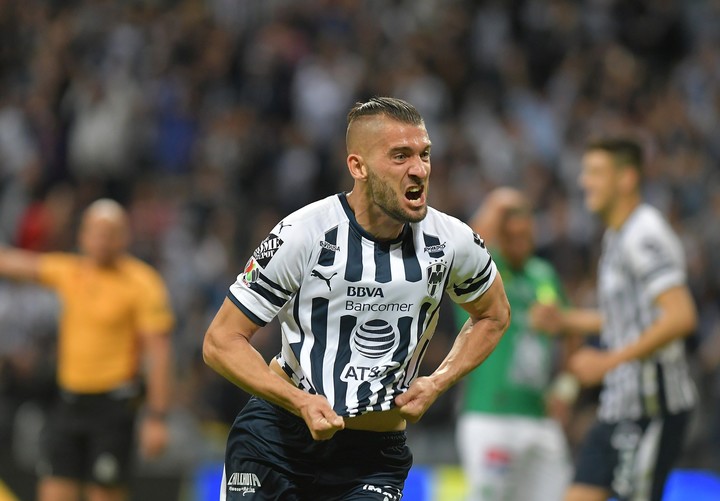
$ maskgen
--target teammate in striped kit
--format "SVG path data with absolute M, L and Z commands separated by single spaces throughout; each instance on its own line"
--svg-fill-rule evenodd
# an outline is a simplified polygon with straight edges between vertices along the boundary
M 255 396 L 239 415 L 229 434 L 221 499 L 346 500 L 399 500 L 413 458 L 405 443 L 406 421 L 417 422 L 438 396 L 484 360 L 498 342 L 508 323 L 509 307 L 499 275 L 482 239 L 462 222 L 426 206 L 430 169 L 430 141 L 420 114 L 406 102 L 391 98 L 375 98 L 355 106 L 348 115 L 347 166 L 354 179 L 353 192 L 334 195 L 309 205 L 284 218 L 254 252 L 210 326 L 205 338 L 204 355 L 208 365 Z M 419 377 L 418 368 L 433 334 L 443 292 L 466 309 L 471 316 L 441 366 L 431 376 Z M 282 331 L 282 351 L 268 366 L 248 342 L 254 333 L 277 315 Z
M 660 501 L 667 476 L 681 450 L 689 414 L 695 403 L 696 395 L 685 358 L 683 338 L 692 333 L 696 325 L 696 309 L 686 283 L 685 264 L 681 242 L 657 210 L 641 201 L 642 150 L 638 144 L 626 139 L 605 139 L 590 144 L 585 151 L 580 182 L 585 192 L 586 206 L 607 225 L 598 272 L 599 310 L 567 310 L 562 313 L 550 307 L 538 307 L 533 313 L 536 325 L 547 331 L 600 331 L 604 351 L 584 347 L 571 359 L 570 364 L 577 377 L 587 385 L 604 382 L 597 422 L 589 432 L 579 458 L 574 482 L 567 492 L 566 501 L 600 501 L 614 495 L 623 500 Z

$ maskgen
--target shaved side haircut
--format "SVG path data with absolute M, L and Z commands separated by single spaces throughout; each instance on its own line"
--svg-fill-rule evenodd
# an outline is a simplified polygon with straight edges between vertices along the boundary
M 418 111 L 414 106 L 403 100 L 397 98 L 385 97 L 373 97 L 365 102 L 357 102 L 353 107 L 348 114 L 347 119 L 346 145 L 349 147 L 349 140 L 351 128 L 356 121 L 364 117 L 370 117 L 384 115 L 389 117 L 399 122 L 411 125 L 420 126 L 424 125 L 424 120 Z

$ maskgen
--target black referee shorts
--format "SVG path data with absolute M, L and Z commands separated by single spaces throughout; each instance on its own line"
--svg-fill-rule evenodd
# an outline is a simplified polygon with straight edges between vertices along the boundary
M 615 423 L 596 422 L 589 432 L 581 449 L 575 475 L 574 483 L 596 486 L 610 490 L 618 500 L 661 501 L 666 480 L 675 462 L 681 453 L 690 415 L 689 411 L 673 415 L 668 415 L 651 419 L 626 420 Z
M 282 500 L 287 501 L 351 501 L 358 500 L 399 501 L 412 463 L 412 456 L 406 444 L 405 432 L 377 432 L 350 430 L 339 431 L 328 441 L 315 441 L 302 419 L 283 409 L 258 398 L 252 398 L 238 416 L 231 429 L 226 453 L 221 500 L 234 501 Z
M 76 394 L 61 392 L 61 399 L 50 414 L 42 437 L 43 449 L 37 473 L 42 477 L 62 477 L 80 481 L 85 481 L 104 486 L 115 486 L 127 484 L 133 448 L 134 424 L 138 401 L 137 397 L 109 393 L 97 394 Z

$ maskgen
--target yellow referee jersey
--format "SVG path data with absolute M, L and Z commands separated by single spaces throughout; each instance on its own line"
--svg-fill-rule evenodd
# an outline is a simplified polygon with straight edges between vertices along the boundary
M 131 256 L 122 257 L 114 268 L 99 268 L 84 256 L 62 253 L 51 253 L 41 256 L 39 279 L 41 283 L 55 290 L 61 302 L 61 313 L 59 329 L 58 380 L 61 388 L 75 393 L 96 393 L 108 391 L 130 381 L 137 375 L 139 364 L 139 349 L 142 336 L 165 335 L 173 328 L 174 320 L 165 285 L 158 272 L 147 264 Z

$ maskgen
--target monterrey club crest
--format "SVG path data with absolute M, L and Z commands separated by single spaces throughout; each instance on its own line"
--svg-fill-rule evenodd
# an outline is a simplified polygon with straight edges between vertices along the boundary
M 270 233 L 260 244 L 254 252 L 252 256 L 262 268 L 265 268 L 280 247 L 283 243 L 283 240 L 278 236 L 272 233 Z
M 428 266 L 427 271 L 428 283 L 427 281 L 428 293 L 431 296 L 435 296 L 438 290 L 440 290 L 444 281 L 447 270 L 447 266 L 442 262 L 438 262 Z

